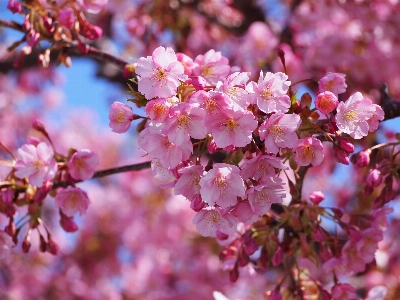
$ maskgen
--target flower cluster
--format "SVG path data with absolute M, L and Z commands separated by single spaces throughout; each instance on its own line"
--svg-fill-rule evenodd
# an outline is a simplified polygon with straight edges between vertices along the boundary
M 329 73 L 319 81 L 320 93 L 315 100 L 315 109 L 297 100 L 291 89 L 291 83 L 285 73 L 261 72 L 257 81 L 250 81 L 250 72 L 232 72 L 227 59 L 218 52 L 211 50 L 193 60 L 184 54 L 176 53 L 170 48 L 158 47 L 150 56 L 137 60 L 136 72 L 139 76 L 138 89 L 145 99 L 146 125 L 140 133 L 138 144 L 152 159 L 152 171 L 163 187 L 174 187 L 175 195 L 183 195 L 191 202 L 191 206 L 197 213 L 192 221 L 203 236 L 227 237 L 234 233 L 239 223 L 251 224 L 270 210 L 272 204 L 284 202 L 291 183 L 283 173 L 289 168 L 284 163 L 292 154 L 297 166 L 320 165 L 324 157 L 324 148 L 319 137 L 321 133 L 327 136 L 334 144 L 336 156 L 348 157 L 354 150 L 350 141 L 343 137 L 347 134 L 356 139 L 362 138 L 370 131 L 376 130 L 378 121 L 383 119 L 382 109 L 357 92 L 347 100 L 339 103 L 337 95 L 346 91 L 345 74 Z M 129 128 L 132 117 L 131 107 L 115 101 L 110 110 L 110 127 L 116 132 L 124 132 Z M 320 120 L 316 109 L 328 117 Z M 343 163 L 349 162 L 342 158 Z

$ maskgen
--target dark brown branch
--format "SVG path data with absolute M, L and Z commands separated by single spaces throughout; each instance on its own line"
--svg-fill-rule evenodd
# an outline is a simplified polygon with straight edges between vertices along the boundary
M 113 168 L 95 172 L 92 178 L 91 179 L 104 177 L 107 176 L 115 174 L 132 171 L 137 171 L 145 169 L 150 168 L 151 163 L 152 162 L 149 161 L 145 162 L 136 164 Z M 79 181 L 71 182 L 54 182 L 52 188 L 54 189 L 60 187 L 67 187 L 75 184 L 76 183 L 82 182 L 80 179 Z
M 9 21 L 1 20 L 0 18 L 0 26 L 2 27 L 6 27 L 14 29 L 19 31 L 24 32 L 22 25 L 17 23 L 13 21 Z

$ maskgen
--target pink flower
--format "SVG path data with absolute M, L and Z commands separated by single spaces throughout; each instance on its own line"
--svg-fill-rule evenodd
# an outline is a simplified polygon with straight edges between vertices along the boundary
M 287 167 L 283 165 L 283 159 L 281 158 L 268 155 L 264 155 L 260 152 L 257 156 L 245 161 L 241 166 L 241 174 L 242 178 L 246 179 L 253 178 L 257 180 L 264 176 L 275 176 L 276 172 L 275 169 L 281 169 L 286 171 Z
M 86 180 L 92 178 L 94 174 L 94 170 L 97 166 L 99 162 L 97 154 L 87 149 L 83 149 L 76 152 L 72 155 L 68 163 L 68 169 L 70 174 L 74 179 L 79 180 Z
M 245 72 L 237 72 L 230 74 L 225 80 L 224 78 L 223 83 L 219 82 L 215 91 L 223 93 L 231 99 L 232 103 L 237 106 L 241 109 L 247 109 L 248 105 L 252 103 L 252 97 L 249 92 L 244 89 L 245 85 L 249 79 L 249 74 L 251 73 Z
M 299 166 L 306 166 L 310 164 L 314 166 L 320 165 L 324 157 L 323 150 L 324 150 L 321 141 L 314 137 L 307 137 L 309 138 L 299 139 L 294 149 L 296 153 L 295 160 Z
M 174 190 L 175 195 L 182 195 L 191 201 L 195 195 L 200 195 L 200 180 L 204 172 L 204 168 L 200 165 L 194 165 L 183 168 L 177 172 L 183 175 L 177 180 L 175 185 Z
M 272 115 L 266 120 L 262 124 L 259 128 L 260 139 L 265 141 L 265 146 L 268 152 L 275 154 L 279 152 L 279 147 L 283 147 L 292 148 L 296 145 L 298 139 L 297 135 L 295 131 L 299 128 L 301 121 L 300 116 L 295 114 L 289 114 L 277 113 Z
M 331 92 L 327 91 L 321 93 L 316 97 L 315 102 L 315 106 L 318 110 L 324 114 L 326 114 L 330 113 L 334 110 L 335 110 L 339 103 L 337 97 Z
M 109 121 L 110 119 L 109 127 L 111 128 L 113 132 L 120 133 L 124 133 L 130 128 L 133 117 L 132 108 L 127 105 L 117 101 L 115 101 L 111 106 L 109 113 Z
M 61 25 L 62 25 L 68 28 L 72 28 L 73 25 L 75 21 L 75 16 L 73 10 L 70 8 L 65 8 L 67 9 L 63 9 L 59 10 L 58 15 L 58 19 Z
M 249 202 L 250 201 L 239 201 L 235 206 L 232 212 L 233 216 L 240 222 L 251 225 L 252 224 L 258 219 L 258 214 L 254 213 Z
M 184 73 L 184 67 L 177 59 L 176 55 L 173 49 L 168 47 L 167 49 L 160 46 L 154 50 L 151 56 L 139 58 L 137 63 L 136 72 L 140 77 L 138 84 L 138 89 L 148 100 L 156 97 L 167 98 L 175 95 L 177 91 L 177 87 L 180 85 L 180 81 L 185 81 L 187 77 Z
M 257 122 L 254 117 L 252 113 L 248 111 L 243 111 L 225 110 L 224 112 L 216 116 L 212 119 L 208 120 L 207 124 L 207 128 L 212 135 L 218 147 L 223 148 L 231 145 L 238 147 L 243 147 L 250 143 L 252 139 L 252 132 L 257 128 Z
M 189 76 L 192 75 L 192 71 L 194 67 L 194 64 L 193 59 L 183 53 L 176 53 L 177 59 L 184 67 L 184 73 Z
M 270 208 L 272 203 L 282 203 L 283 199 L 287 196 L 283 186 L 282 180 L 278 177 L 274 176 L 275 177 L 262 177 L 259 185 L 249 188 L 246 192 L 247 197 L 254 212 L 260 216 L 264 215 Z
M 205 236 L 216 237 L 217 230 L 228 235 L 232 233 L 236 230 L 236 221 L 231 215 L 227 214 L 223 216 L 219 209 L 203 209 L 196 214 L 193 219 L 193 224 L 195 224 L 197 230 L 201 235 Z
M 233 165 L 222 163 L 215 163 L 213 167 L 200 181 L 201 190 L 200 191 L 203 201 L 212 206 L 216 204 L 223 208 L 235 205 L 237 202 L 237 197 L 243 197 L 245 194 L 245 186 L 242 178 L 241 177 L 239 168 Z
M 162 129 L 163 133 L 167 134 L 168 137 L 171 142 L 179 146 L 185 143 L 190 143 L 190 137 L 197 139 L 202 139 L 206 136 L 207 132 L 204 122 L 205 111 L 200 108 L 198 104 L 190 103 L 180 103 L 170 108 L 169 113 L 169 117 L 163 122 Z
M 78 2 L 85 11 L 91 13 L 96 14 L 98 13 L 107 5 L 108 1 L 109 0 L 78 0 Z
M 4 231 L 2 230 L 0 230 L 0 260 L 1 260 L 5 258 L 10 254 L 11 248 L 15 247 L 14 246 L 14 243 L 10 235 Z
M 379 105 L 373 104 L 374 108 L 375 106 L 375 111 L 370 119 L 367 120 L 369 127 L 369 132 L 373 132 L 378 128 L 380 121 L 383 121 L 385 115 L 383 110 Z
M 356 289 L 350 285 L 348 284 L 336 284 L 332 289 L 332 294 L 331 292 L 332 298 L 334 300 L 349 300 L 356 299 Z
M 340 73 L 327 73 L 325 76 L 318 81 L 319 85 L 319 90 L 321 93 L 327 91 L 331 92 L 337 96 L 337 95 L 345 92 L 347 87 L 347 85 L 345 82 L 345 76 L 347 75 Z
M 377 252 L 378 247 L 378 243 L 383 239 L 383 232 L 375 228 L 370 228 L 363 231 L 362 232 L 362 236 L 360 240 L 356 243 L 356 248 L 359 255 L 363 260 L 366 263 L 370 263 L 374 258 L 376 250 Z
M 364 98 L 360 92 L 357 92 L 350 97 L 346 102 L 340 102 L 337 108 L 337 113 L 335 118 L 338 128 L 345 133 L 356 139 L 360 139 L 368 134 L 369 129 L 368 120 L 372 117 L 376 110 L 376 107 L 372 103 L 370 99 Z
M 261 70 L 259 79 L 257 84 L 253 83 L 251 86 L 256 96 L 257 106 L 258 104 L 259 109 L 266 113 L 271 113 L 275 112 L 284 113 L 288 111 L 291 105 L 291 102 L 287 92 L 291 83 L 288 79 L 287 75 L 281 72 L 274 73 L 268 72 L 264 76 Z
M 55 200 L 56 205 L 60 207 L 62 211 L 66 216 L 71 217 L 76 213 L 79 212 L 80 215 L 83 215 L 86 211 L 88 207 L 90 202 L 86 193 L 80 189 L 75 187 L 67 187 L 60 192 L 56 195 Z
M 140 134 L 138 141 L 139 147 L 149 154 L 152 159 L 158 159 L 160 164 L 164 168 L 175 168 L 181 161 L 185 161 L 189 159 L 191 154 L 193 151 L 193 147 L 191 143 L 185 143 L 180 146 L 178 146 L 170 141 L 167 136 L 158 132 L 151 132 L 150 127 L 144 129 Z
M 199 55 L 195 58 L 194 63 L 193 75 L 201 76 L 205 78 L 208 84 L 212 85 L 216 85 L 217 83 L 228 75 L 230 71 L 229 61 L 226 57 L 222 56 L 221 52 L 216 52 L 215 50 L 211 49 L 203 55 Z
M 174 102 L 179 103 L 179 99 L 175 98 L 177 97 L 173 97 L 168 99 L 162 98 L 158 98 L 150 101 L 146 104 L 145 111 L 147 115 L 148 115 L 150 119 L 156 122 L 163 122 L 169 115 L 169 109 L 176 103 Z
M 15 165 L 15 176 L 22 179 L 28 176 L 29 180 L 29 183 L 34 186 L 41 187 L 45 181 L 53 179 L 57 171 L 57 166 L 56 162 L 53 157 L 54 153 L 52 148 L 43 141 L 36 146 L 28 144 L 24 144 L 21 148 L 18 149 L 18 159 Z
M 191 96 L 188 103 L 198 103 L 202 109 L 206 112 L 206 117 L 205 121 L 206 123 L 210 120 L 215 119 L 217 115 L 221 114 L 224 111 L 232 107 L 232 103 L 231 99 L 227 97 L 227 95 L 221 93 L 213 92 L 198 91 Z

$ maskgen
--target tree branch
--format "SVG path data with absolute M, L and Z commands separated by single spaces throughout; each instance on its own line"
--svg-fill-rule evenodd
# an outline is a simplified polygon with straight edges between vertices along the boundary
M 92 178 L 91 179 L 104 177 L 107 176 L 120 173 L 132 171 L 137 171 L 145 169 L 150 168 L 152 162 L 148 161 L 146 162 L 118 167 L 104 170 L 95 172 Z M 73 184 L 82 182 L 82 180 L 77 180 L 79 181 L 71 182 L 54 182 L 52 188 L 54 189 L 60 187 L 67 187 L 73 185 Z

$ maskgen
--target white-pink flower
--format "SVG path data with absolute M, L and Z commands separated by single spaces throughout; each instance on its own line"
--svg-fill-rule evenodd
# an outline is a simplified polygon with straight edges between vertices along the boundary
M 194 166 L 189 166 L 181 169 L 177 172 L 182 175 L 177 181 L 175 185 L 174 190 L 175 195 L 182 195 L 191 201 L 195 195 L 200 195 L 200 180 L 204 172 L 204 168 L 200 165 L 192 165 Z
M 177 91 L 177 87 L 180 85 L 180 81 L 184 81 L 188 78 L 184 73 L 184 67 L 177 59 L 176 55 L 173 49 L 169 47 L 165 49 L 164 47 L 160 46 L 154 50 L 151 56 L 139 58 L 137 63 L 136 72 L 140 77 L 138 84 L 138 89 L 148 100 L 156 97 L 167 98 L 175 95 Z
M 169 110 L 172 105 L 171 101 L 168 99 L 162 98 L 158 98 L 148 102 L 146 105 L 145 110 L 146 113 L 150 119 L 156 122 L 162 122 L 167 118 L 169 114 Z
M 233 165 L 222 163 L 217 163 L 213 165 L 213 167 L 200 181 L 200 187 L 201 185 L 200 193 L 204 202 L 208 203 L 211 207 L 216 204 L 223 208 L 235 205 L 237 202 L 237 197 L 243 197 L 245 194 L 245 187 L 243 179 L 241 177 L 239 168 Z
M 193 222 L 196 226 L 197 231 L 203 236 L 216 237 L 217 230 L 228 235 L 232 233 L 236 230 L 237 224 L 234 218 L 230 214 L 222 215 L 220 210 L 216 208 L 206 208 L 208 209 L 203 209 L 198 212 L 193 218 Z
M 300 115 L 294 114 L 289 114 L 278 113 L 271 115 L 268 119 L 263 122 L 259 128 L 259 134 L 261 140 L 265 140 L 265 146 L 268 152 L 275 154 L 279 152 L 279 147 L 283 147 L 292 148 L 297 144 L 298 137 L 295 131 L 299 128 L 301 121 Z
M 181 161 L 185 161 L 189 159 L 193 149 L 192 143 L 183 143 L 180 147 L 170 141 L 167 135 L 156 132 L 152 132 L 149 128 L 145 128 L 140 134 L 138 141 L 138 144 L 140 148 L 149 154 L 152 159 L 158 159 L 163 168 L 175 168 Z
M 347 85 L 345 81 L 345 76 L 347 75 L 340 73 L 328 73 L 318 81 L 319 85 L 319 90 L 321 93 L 327 91 L 331 92 L 337 96 L 337 95 L 345 92 L 347 87 Z
M 190 143 L 190 137 L 197 139 L 202 139 L 206 136 L 207 132 L 204 122 L 205 112 L 203 109 L 199 108 L 199 104 L 189 103 L 180 103 L 170 108 L 169 113 L 169 117 L 163 122 L 162 129 L 163 133 L 166 134 L 171 142 L 179 146 L 185 143 Z
M 11 248 L 15 247 L 14 246 L 14 243 L 10 235 L 4 231 L 2 230 L 0 230 L 0 260 L 1 260 L 5 258 L 10 254 Z
M 56 162 L 53 157 L 54 153 L 52 147 L 43 142 L 41 142 L 36 146 L 29 144 L 24 144 L 17 152 L 17 159 L 15 166 L 15 176 L 22 179 L 28 177 L 30 184 L 34 186 L 41 187 L 45 181 L 53 179 L 57 171 L 57 166 Z
M 376 110 L 376 108 L 370 99 L 364 97 L 360 92 L 357 92 L 351 96 L 350 96 L 348 100 L 344 102 L 340 102 L 337 108 L 337 113 L 335 118 L 337 126 L 343 132 L 348 134 L 352 137 L 356 139 L 360 139 L 368 134 L 369 130 L 368 120 L 372 117 Z
M 250 92 L 252 89 L 255 94 L 257 104 L 260 110 L 266 113 L 271 113 L 275 112 L 284 113 L 288 111 L 291 105 L 290 97 L 287 94 L 291 82 L 287 80 L 288 76 L 281 72 L 274 73 L 268 72 L 264 76 L 261 70 L 259 79 L 257 85 L 253 82 L 249 84 L 247 88 Z
M 95 169 L 99 163 L 97 154 L 87 149 L 83 149 L 74 153 L 71 157 L 68 163 L 68 169 L 70 174 L 74 179 L 79 180 L 86 180 L 92 178 L 94 174 Z
M 249 188 L 246 192 L 249 202 L 254 212 L 260 216 L 264 215 L 270 208 L 272 203 L 281 203 L 286 196 L 285 190 L 283 186 L 282 179 L 276 176 L 270 177 L 262 177 L 259 185 Z
M 283 165 L 283 159 L 278 157 L 268 155 L 264 155 L 260 152 L 258 155 L 248 160 L 244 161 L 244 163 L 240 166 L 241 170 L 241 174 L 242 178 L 246 179 L 253 178 L 256 180 L 260 179 L 263 176 L 272 176 L 276 175 L 275 168 L 284 170 L 289 169 Z
M 252 104 L 252 98 L 253 98 L 245 88 L 246 83 L 249 79 L 249 72 L 236 72 L 229 75 L 223 82 L 219 82 L 215 91 L 223 93 L 229 97 L 236 106 L 243 110 L 246 110 L 249 104 Z
M 230 70 L 229 61 L 226 57 L 222 56 L 221 52 L 216 52 L 215 50 L 211 49 L 203 55 L 199 55 L 195 58 L 194 62 L 193 75 L 201 76 L 206 79 L 207 83 L 211 85 L 215 85 L 229 74 Z
M 367 120 L 369 127 L 369 132 L 373 132 L 378 128 L 380 121 L 384 120 L 385 115 L 383 110 L 379 105 L 375 104 L 372 105 L 375 107 L 375 111 L 370 119 Z
M 309 138 L 299 139 L 294 149 L 296 153 L 295 160 L 299 166 L 306 166 L 310 164 L 314 166 L 320 165 L 324 157 L 323 150 L 324 150 L 321 141 L 314 137 L 307 137 Z
M 120 133 L 124 133 L 130 128 L 133 117 L 132 108 L 127 105 L 117 101 L 115 101 L 111 106 L 109 113 L 109 119 L 110 121 L 109 126 L 112 130 L 113 132 Z
M 206 123 L 208 131 L 212 134 L 215 141 L 218 147 L 223 148 L 231 145 L 238 147 L 243 147 L 250 143 L 252 139 L 252 132 L 257 128 L 257 122 L 251 112 L 247 111 L 237 110 L 239 111 L 229 110 L 225 110 L 224 112 L 218 115 L 211 119 Z
M 86 211 L 90 202 L 88 197 L 86 193 L 80 189 L 75 187 L 67 187 L 57 194 L 55 198 L 56 205 L 60 207 L 63 213 L 69 217 L 71 217 L 78 212 L 82 216 Z

